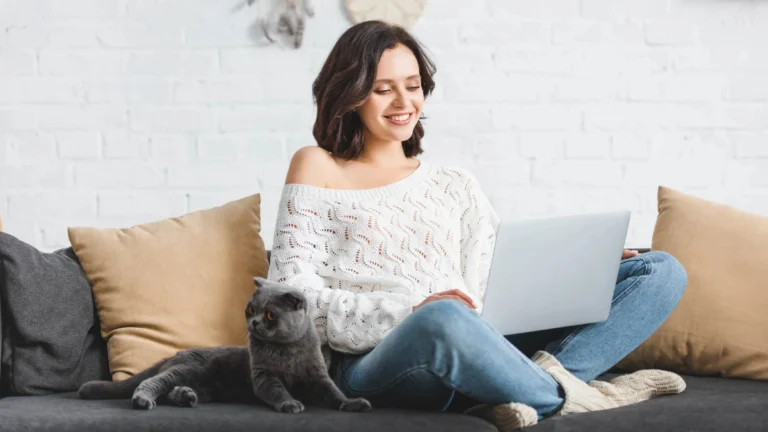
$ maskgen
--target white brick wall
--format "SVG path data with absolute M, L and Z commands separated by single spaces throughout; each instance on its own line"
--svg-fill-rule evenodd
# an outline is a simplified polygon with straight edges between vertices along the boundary
M 438 67 L 436 92 L 424 110 L 428 116 L 425 161 L 463 165 L 475 172 L 501 215 L 515 217 L 627 208 L 634 211 L 628 245 L 649 246 L 655 218 L 656 188 L 661 183 L 768 215 L 768 2 L 694 2 L 682 0 L 544 0 L 529 2 L 498 0 L 434 0 L 412 31 L 430 48 Z M 299 51 L 260 46 L 252 36 L 256 9 L 240 8 L 241 0 L 0 0 L 0 210 L 9 231 L 47 251 L 67 244 L 67 225 L 126 226 L 209 207 L 255 192 L 263 193 L 264 238 L 270 247 L 277 201 L 291 152 L 313 142 L 311 84 L 333 42 L 350 25 L 336 1 L 315 0 L 318 15 L 308 22 L 305 43 Z

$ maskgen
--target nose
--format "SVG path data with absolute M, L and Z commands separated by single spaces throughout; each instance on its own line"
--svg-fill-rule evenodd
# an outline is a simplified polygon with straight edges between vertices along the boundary
M 392 103 L 393 106 L 397 108 L 403 108 L 406 104 L 406 99 L 405 95 L 401 89 L 399 89 L 394 92 L 396 96 L 395 97 Z
M 255 329 L 259 327 L 259 325 L 258 321 L 254 320 L 251 320 L 249 323 L 250 328 Z

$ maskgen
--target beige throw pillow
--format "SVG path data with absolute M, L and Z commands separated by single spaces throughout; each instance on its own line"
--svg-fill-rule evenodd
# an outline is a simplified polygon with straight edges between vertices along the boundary
M 652 242 L 652 249 L 669 252 L 681 262 L 688 274 L 688 285 L 680 303 L 663 325 L 644 343 L 618 365 L 622 369 L 659 368 L 696 375 L 709 375 L 768 380 L 768 217 L 760 216 L 726 205 L 712 202 L 662 186 L 658 190 L 658 215 Z
M 118 381 L 128 378 L 157 361 L 188 347 L 228 345 L 245 345 L 247 341 L 244 314 L 245 306 L 254 289 L 252 278 L 256 276 L 266 277 L 268 268 L 266 250 L 261 236 L 260 195 L 256 194 L 221 206 L 129 228 L 101 229 L 86 227 L 70 227 L 68 232 L 71 243 L 92 286 L 103 336 L 106 340 L 112 379 Z

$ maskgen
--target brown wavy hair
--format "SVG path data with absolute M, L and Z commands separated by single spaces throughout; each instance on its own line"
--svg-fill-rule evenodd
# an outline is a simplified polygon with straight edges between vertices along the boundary
M 412 51 L 418 62 L 422 88 L 425 99 L 432 93 L 435 85 L 433 79 L 436 69 L 420 43 L 402 27 L 374 20 L 353 25 L 342 34 L 332 49 L 312 87 L 314 101 L 317 106 L 316 119 L 313 128 L 313 135 L 318 145 L 335 156 L 349 160 L 357 158 L 363 149 L 363 136 L 364 126 L 360 117 L 354 110 L 364 102 L 372 90 L 379 61 L 384 51 L 401 43 Z M 411 137 L 402 143 L 404 152 L 407 157 L 413 157 L 422 153 L 421 140 L 424 135 L 422 122 L 425 118 L 422 114 L 414 129 Z

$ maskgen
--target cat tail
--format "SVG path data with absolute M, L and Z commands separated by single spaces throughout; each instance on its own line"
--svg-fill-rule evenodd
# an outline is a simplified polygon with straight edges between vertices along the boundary
M 163 360 L 127 379 L 120 381 L 101 381 L 97 380 L 84 383 L 79 389 L 78 394 L 83 399 L 130 399 L 134 391 L 139 385 L 143 381 L 157 374 L 166 360 Z

